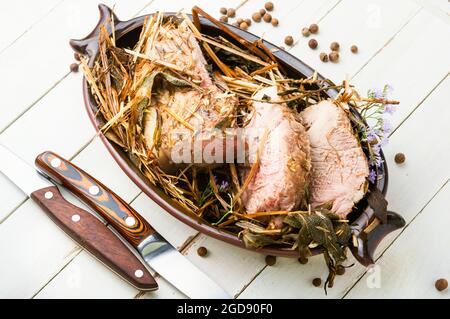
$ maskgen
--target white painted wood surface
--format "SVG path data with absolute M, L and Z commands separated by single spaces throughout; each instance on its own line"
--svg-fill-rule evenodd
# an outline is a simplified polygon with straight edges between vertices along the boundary
M 387 1 L 327 0 L 275 1 L 275 11 L 271 14 L 281 20 L 277 29 L 265 23 L 253 23 L 249 30 L 280 46 L 286 34 L 294 37 L 295 45 L 286 49 L 334 81 L 342 81 L 347 75 L 362 90 L 389 83 L 395 87 L 394 96 L 402 102 L 393 119 L 396 128 L 385 151 L 390 171 L 388 198 L 391 210 L 401 213 L 409 224 L 407 228 L 388 237 L 378 249 L 376 273 L 358 265 L 348 269 L 345 275 L 337 278 L 334 288 L 325 297 L 323 290 L 311 286 L 312 277 L 325 277 L 326 269 L 321 255 L 310 259 L 308 265 L 301 265 L 295 260 L 279 258 L 275 266 L 266 267 L 263 255 L 237 248 L 198 233 L 169 215 L 147 197 L 127 178 L 97 139 L 85 112 L 81 92 L 81 74 L 69 73 L 68 66 L 74 59 L 68 43 L 69 38 L 79 38 L 88 34 L 98 19 L 95 1 L 49 0 L 31 2 L 18 0 L 0 2 L 0 92 L 2 96 L 0 111 L 0 142 L 7 145 L 31 163 L 39 152 L 50 149 L 72 160 L 108 185 L 146 217 L 164 237 L 177 247 L 196 265 L 220 284 L 232 295 L 241 298 L 324 298 L 409 297 L 448 298 L 448 293 L 438 293 L 434 288 L 434 281 L 439 277 L 450 277 L 450 253 L 440 248 L 449 240 L 447 232 L 450 220 L 446 205 L 449 195 L 450 129 L 450 81 L 447 76 L 450 69 L 450 39 L 449 4 L 446 0 L 427 1 L 415 0 Z M 0 256 L 0 298 L 186 298 L 162 278 L 156 277 L 161 287 L 157 292 L 142 294 L 119 279 L 75 244 L 50 221 L 40 209 L 0 173 Z M 263 1 L 251 0 L 209 1 L 205 0 L 102 1 L 114 5 L 118 16 L 123 19 L 156 11 L 176 11 L 197 4 L 218 18 L 221 6 L 237 8 L 237 17 L 246 18 L 262 6 Z M 331 40 L 341 43 L 341 58 L 338 64 L 319 62 L 318 52 L 327 51 Z M 313 51 L 307 47 L 307 39 L 300 35 L 301 27 L 319 21 L 318 49 Z M 399 167 L 392 158 L 399 151 L 406 153 L 407 162 Z M 207 258 L 201 258 L 195 252 L 199 246 L 206 246 L 210 252 Z M 355 55 L 349 52 L 350 44 L 357 44 L 361 52 Z M 378 274 L 381 280 L 378 288 L 369 288 L 375 284 Z M 64 193 L 73 203 L 81 204 L 69 194 Z

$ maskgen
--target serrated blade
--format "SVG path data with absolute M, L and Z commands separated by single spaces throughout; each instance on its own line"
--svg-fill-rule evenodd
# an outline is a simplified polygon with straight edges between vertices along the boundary
M 15 184 L 25 193 L 29 196 L 35 191 L 41 189 L 54 185 L 49 181 L 39 174 L 35 168 L 26 162 L 6 147 L 0 143 L 0 171 L 10 180 Z
M 187 296 L 193 299 L 231 299 L 230 295 L 194 265 L 163 238 L 159 234 L 155 234 L 148 237 L 139 245 L 138 249 L 144 259 L 149 265 L 154 270 L 165 279 Z

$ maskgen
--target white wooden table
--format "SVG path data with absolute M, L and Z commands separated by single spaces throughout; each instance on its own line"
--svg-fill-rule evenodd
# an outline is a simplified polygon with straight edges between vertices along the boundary
M 253 24 L 249 30 L 281 46 L 285 36 L 291 34 L 297 42 L 288 50 L 334 81 L 340 82 L 348 75 L 352 83 L 362 90 L 389 83 L 395 88 L 394 97 L 402 102 L 393 119 L 395 129 L 389 145 L 384 149 L 389 167 L 390 179 L 388 197 L 390 209 L 402 213 L 408 226 L 386 238 L 377 251 L 377 266 L 368 270 L 358 264 L 347 270 L 345 276 L 339 276 L 326 297 L 322 289 L 313 287 L 311 280 L 316 277 L 325 278 L 327 271 L 322 256 L 310 258 L 308 265 L 300 265 L 297 260 L 278 258 L 276 266 L 265 266 L 264 256 L 237 248 L 198 233 L 167 214 L 138 189 L 118 167 L 97 138 L 85 112 L 81 89 L 82 74 L 68 72 L 74 57 L 67 40 L 86 36 L 98 20 L 97 2 L 89 0 L 43 0 L 37 1 L 1 0 L 0 8 L 0 142 L 8 146 L 31 163 L 40 151 L 52 150 L 73 161 L 107 184 L 153 223 L 160 233 L 176 246 L 195 264 L 237 298 L 330 298 L 403 297 L 449 298 L 450 291 L 437 292 L 433 282 L 440 277 L 450 278 L 450 207 L 450 77 L 450 3 L 446 0 L 370 0 L 276 0 L 273 15 L 281 21 L 277 29 L 265 23 Z M 183 294 L 159 277 L 160 289 L 156 292 L 141 294 L 118 278 L 74 243 L 50 221 L 40 209 L 0 173 L 0 298 L 184 298 Z M 247 18 L 263 5 L 264 1 L 250 0 L 209 1 L 205 0 L 113 0 L 104 2 L 109 5 L 116 4 L 115 11 L 121 19 L 156 11 L 176 11 L 197 4 L 218 18 L 220 6 L 237 8 L 237 17 Z M 320 27 L 318 50 L 312 51 L 300 34 L 301 27 L 317 21 Z M 339 41 L 343 51 L 339 64 L 322 63 L 317 56 L 319 52 L 327 49 L 331 41 Z M 406 163 L 401 166 L 394 164 L 393 157 L 398 152 L 406 153 Z M 200 246 L 208 247 L 208 258 L 200 258 L 195 251 Z M 357 44 L 360 52 L 355 55 L 348 52 L 350 44 Z

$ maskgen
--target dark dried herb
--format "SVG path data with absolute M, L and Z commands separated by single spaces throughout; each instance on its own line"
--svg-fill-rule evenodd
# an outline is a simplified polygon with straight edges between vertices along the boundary
M 387 207 L 388 203 L 384 196 L 378 188 L 374 184 L 370 183 L 369 188 L 367 199 L 369 205 L 374 211 L 374 215 L 379 219 L 381 223 L 385 224 L 387 221 Z

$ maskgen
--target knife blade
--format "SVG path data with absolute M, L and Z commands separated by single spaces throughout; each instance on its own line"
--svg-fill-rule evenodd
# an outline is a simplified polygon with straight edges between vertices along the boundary
M 44 177 L 35 169 L 0 143 L 0 171 L 42 207 L 49 217 L 76 242 L 123 279 L 141 291 L 149 291 L 157 289 L 158 285 L 151 274 L 142 263 L 114 233 L 100 220 L 85 210 L 69 203 L 61 194 L 56 186 Z
M 190 298 L 231 298 L 229 294 L 197 268 L 191 262 L 154 230 L 148 222 L 127 203 L 104 185 L 70 162 L 51 152 L 44 152 L 36 158 L 36 166 L 53 181 L 72 191 L 78 197 L 112 225 L 120 234 L 127 241 L 139 252 L 151 268 Z

